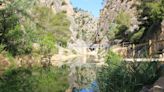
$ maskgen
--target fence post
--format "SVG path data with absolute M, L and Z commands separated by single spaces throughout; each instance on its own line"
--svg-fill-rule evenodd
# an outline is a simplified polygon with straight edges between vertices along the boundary
M 124 48 L 124 41 L 122 45 Z
M 132 56 L 134 59 L 135 55 L 135 44 L 133 44 L 132 47 Z
M 152 40 L 149 40 L 149 58 L 153 57 L 152 56 Z

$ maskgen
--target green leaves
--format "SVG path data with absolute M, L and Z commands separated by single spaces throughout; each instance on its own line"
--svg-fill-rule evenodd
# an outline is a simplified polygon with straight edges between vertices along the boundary
M 71 33 L 69 30 L 70 23 L 68 19 L 67 18 L 66 14 L 62 12 L 55 14 L 52 10 L 52 9 L 45 7 L 41 7 L 35 6 L 37 7 L 34 7 L 32 11 L 35 14 L 33 15 L 35 18 L 34 22 L 35 21 L 42 27 L 38 27 L 42 30 L 47 31 L 53 34 L 55 40 L 61 42 L 66 45 L 66 43 L 70 37 Z
M 118 25 L 123 25 L 127 27 L 129 27 L 131 23 L 129 14 L 125 11 L 120 11 L 118 14 L 117 18 L 116 19 L 116 23 L 120 24 Z
M 134 43 L 139 41 L 141 37 L 142 37 L 144 32 L 145 32 L 145 28 L 141 28 L 138 32 L 135 33 L 131 36 L 130 41 Z
M 7 5 L 4 10 L 0 10 L 0 43 L 5 44 L 6 47 L 4 48 L 14 55 L 27 54 L 33 53 L 32 52 L 32 43 L 36 43 L 40 45 L 42 49 L 40 54 L 47 53 L 51 53 L 56 51 L 56 49 L 55 45 L 57 41 L 62 42 L 65 46 L 69 39 L 71 34 L 69 30 L 70 23 L 65 13 L 61 12 L 56 14 L 52 9 L 41 5 L 37 5 L 39 1 L 37 3 L 36 0 L 15 0 L 9 2 L 11 3 L 7 3 L 7 1 L 3 2 Z M 36 4 L 35 6 L 33 5 Z
M 97 78 L 100 89 L 103 92 L 138 92 L 141 90 L 144 85 L 149 85 L 153 83 L 155 81 L 158 76 L 156 74 L 157 68 L 156 68 L 158 64 L 156 62 L 146 63 L 128 62 L 126 62 L 122 61 L 120 57 L 116 54 L 112 52 L 109 52 L 106 61 L 107 65 L 103 67 L 102 68 L 97 74 Z
M 143 1 L 142 3 L 142 7 L 141 8 L 143 11 L 142 16 L 146 17 L 144 16 L 148 17 L 148 19 L 149 25 L 156 22 L 161 21 L 162 21 L 162 20 L 164 17 L 164 8 L 163 3 L 164 5 L 163 0 L 158 0 L 160 1 L 153 1 L 149 2 Z
M 63 92 L 67 89 L 69 85 L 68 84 L 67 78 L 68 74 L 67 68 L 60 68 L 50 67 L 45 69 L 37 67 L 38 68 L 15 68 L 7 71 L 0 79 L 0 92 Z
M 4 50 L 5 46 L 6 45 L 0 44 L 0 53 Z
M 161 1 L 163 0 L 159 1 L 161 2 L 154 2 L 146 3 L 146 6 L 148 9 L 149 10 L 148 15 L 150 18 L 151 19 L 154 21 L 160 20 L 163 19 L 164 15 L 163 13 L 164 13 L 163 9 L 164 11 L 164 8 Z
M 45 32 L 44 36 L 43 33 L 41 37 L 41 34 L 39 38 L 39 43 L 41 46 L 41 52 L 43 52 L 43 54 L 52 54 L 53 51 L 53 54 L 56 50 L 55 43 L 56 42 L 54 38 L 53 34 Z

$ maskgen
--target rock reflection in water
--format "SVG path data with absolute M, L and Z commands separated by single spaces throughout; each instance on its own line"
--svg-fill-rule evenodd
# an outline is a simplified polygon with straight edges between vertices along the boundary
M 77 57 L 79 58 L 73 58 L 75 59 L 71 60 L 73 63 L 74 64 L 70 64 L 70 70 L 71 70 L 69 75 L 69 79 L 70 87 L 75 89 L 79 91 L 80 90 L 91 89 L 96 91 L 92 91 L 94 92 L 98 92 L 98 87 L 96 83 L 95 84 L 96 80 L 96 71 L 98 67 L 97 67 L 95 63 L 81 63 L 83 62 L 82 59 L 83 61 L 82 57 Z M 87 58 L 87 62 L 92 62 L 92 58 L 90 59 L 91 58 Z

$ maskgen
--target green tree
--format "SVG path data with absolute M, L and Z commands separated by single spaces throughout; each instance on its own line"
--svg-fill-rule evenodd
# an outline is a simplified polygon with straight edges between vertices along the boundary
M 67 18 L 66 14 L 64 12 L 60 12 L 56 14 L 52 11 L 53 10 L 47 7 L 41 6 L 42 7 L 37 6 L 35 7 L 34 7 L 32 11 L 34 15 L 31 15 L 35 17 L 35 20 L 33 21 L 37 21 L 37 25 L 38 23 L 41 27 L 41 30 L 47 31 L 53 34 L 54 36 L 54 38 L 55 40 L 60 42 L 66 45 L 67 42 L 70 37 L 70 33 L 71 34 L 69 30 L 70 23 L 68 19 Z
M 24 54 L 28 54 L 32 52 L 32 43 L 36 43 L 43 47 L 41 51 L 42 52 L 43 51 L 47 53 L 55 52 L 56 48 L 55 45 L 57 41 L 59 41 L 66 45 L 66 44 L 70 37 L 70 33 L 69 29 L 70 23 L 66 16 L 67 15 L 63 12 L 62 12 L 55 14 L 52 9 L 41 5 L 39 7 L 38 3 L 34 0 L 15 0 L 13 1 L 9 1 L 12 3 L 8 3 L 5 1 L 2 2 L 7 5 L 6 6 L 6 7 L 0 10 L 0 39 L 1 37 L 0 42 L 1 44 L 5 44 L 5 50 L 7 50 L 13 54 L 14 55 Z

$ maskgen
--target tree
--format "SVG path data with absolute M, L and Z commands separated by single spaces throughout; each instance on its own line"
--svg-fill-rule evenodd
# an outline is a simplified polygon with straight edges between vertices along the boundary
M 13 55 L 24 54 L 28 54 L 32 52 L 32 43 L 36 43 L 40 45 L 44 45 L 41 47 L 44 47 L 42 51 L 48 52 L 56 50 L 55 45 L 56 42 L 59 41 L 66 45 L 67 42 L 70 36 L 70 32 L 69 29 L 70 23 L 67 18 L 65 13 L 61 12 L 56 14 L 52 11 L 52 9 L 41 5 L 35 0 L 13 0 L 15 1 L 6 2 L 8 1 L 3 1 L 4 5 L 5 3 L 5 8 L 1 9 L 0 12 L 0 22 L 1 20 L 0 27 L 0 34 L 1 32 L 0 39 L 1 37 L 0 42 L 1 44 L 5 44 L 5 50 L 7 50 L 13 54 Z M 49 35 L 52 34 L 54 35 Z

